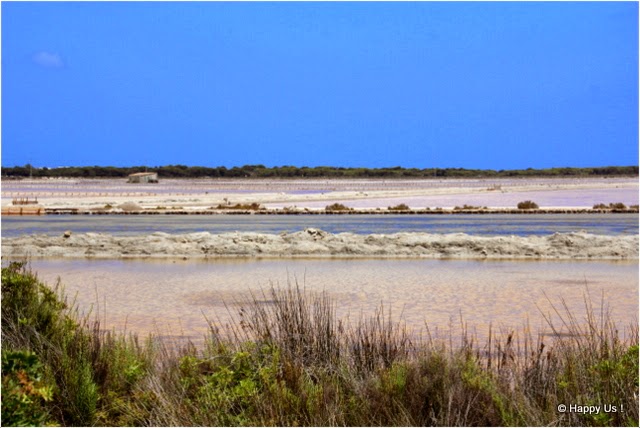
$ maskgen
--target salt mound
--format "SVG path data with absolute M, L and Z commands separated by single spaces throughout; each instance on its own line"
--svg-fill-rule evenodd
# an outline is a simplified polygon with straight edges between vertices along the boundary
M 2 254 L 8 257 L 100 257 L 104 258 L 147 257 L 278 257 L 403 257 L 481 259 L 638 259 L 639 235 L 595 235 L 582 232 L 575 233 L 560 233 L 544 236 L 477 236 L 458 233 L 453 234 L 405 233 L 360 235 L 349 233 L 333 234 L 316 229 L 307 230 L 288 234 L 235 233 L 213 234 L 206 232 L 183 234 L 170 234 L 159 232 L 144 236 L 126 237 L 92 233 L 74 234 L 70 237 L 35 235 L 2 239 Z
M 142 207 L 134 202 L 126 202 L 124 203 L 119 205 L 116 207 L 124 211 L 137 211 L 142 210 Z

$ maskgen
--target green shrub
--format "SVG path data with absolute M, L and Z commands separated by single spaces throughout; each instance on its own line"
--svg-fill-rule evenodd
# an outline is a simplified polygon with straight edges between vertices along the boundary
M 56 335 L 62 327 L 74 328 L 74 322 L 62 316 L 62 312 L 66 309 L 66 305 L 57 297 L 56 292 L 38 281 L 36 276 L 27 269 L 25 262 L 11 262 L 8 266 L 2 269 L 2 345 L 15 349 L 30 349 L 38 343 L 39 337 L 43 335 L 49 337 Z
M 44 367 L 34 353 L 29 351 L 8 351 L 2 350 L 2 425 L 7 426 L 43 426 L 51 423 L 50 414 L 45 404 L 53 399 L 53 388 L 43 381 Z
M 86 319 L 79 318 L 77 312 L 68 307 L 58 295 L 58 291 L 51 289 L 39 281 L 35 275 L 28 270 L 25 263 L 13 262 L 2 268 L 2 327 L 3 383 L 2 405 L 3 409 L 3 425 L 5 425 L 5 409 L 19 416 L 21 409 L 14 411 L 12 390 L 15 376 L 11 377 L 11 370 L 5 371 L 8 363 L 16 367 L 21 358 L 41 372 L 34 371 L 23 381 L 30 385 L 29 390 L 51 394 L 52 400 L 21 400 L 30 405 L 32 417 L 41 419 L 43 414 L 50 415 L 49 424 L 54 420 L 61 425 L 73 425 L 90 426 L 100 421 L 106 425 L 113 425 L 116 421 L 124 425 L 138 424 L 144 417 L 132 402 L 138 387 L 148 373 L 151 352 L 142 350 L 133 338 L 129 341 L 124 337 L 117 337 L 101 331 L 98 323 L 91 328 Z M 46 373 L 50 382 L 40 389 L 42 373 Z M 11 421 L 18 416 L 7 416 Z

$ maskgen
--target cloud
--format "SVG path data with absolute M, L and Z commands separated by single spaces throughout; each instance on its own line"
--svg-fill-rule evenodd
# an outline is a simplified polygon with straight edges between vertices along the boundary
M 45 51 L 40 51 L 33 55 L 32 60 L 38 65 L 42 67 L 49 68 L 61 68 L 65 66 L 64 62 L 62 58 L 59 54 Z

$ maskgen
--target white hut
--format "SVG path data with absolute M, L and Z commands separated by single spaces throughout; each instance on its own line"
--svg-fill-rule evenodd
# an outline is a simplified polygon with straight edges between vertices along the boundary
M 128 176 L 128 183 L 158 183 L 158 174 L 155 172 L 141 172 L 137 173 L 133 173 Z

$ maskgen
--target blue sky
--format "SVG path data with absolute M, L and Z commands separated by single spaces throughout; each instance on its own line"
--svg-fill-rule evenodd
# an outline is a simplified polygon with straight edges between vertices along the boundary
M 231 167 L 252 164 L 277 166 L 450 167 L 499 169 L 638 164 L 638 6 L 637 2 L 567 3 L 428 3 L 147 3 L 57 3 L 2 2 L 2 165 L 66 166 L 71 165 L 153 166 L 175 164 Z

